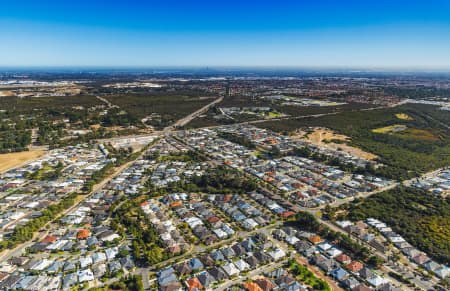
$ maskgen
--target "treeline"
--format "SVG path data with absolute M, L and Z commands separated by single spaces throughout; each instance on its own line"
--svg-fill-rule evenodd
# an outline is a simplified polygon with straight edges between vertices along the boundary
M 286 224 L 294 226 L 306 231 L 313 232 L 318 234 L 329 241 L 333 242 L 341 249 L 350 254 L 352 254 L 354 259 L 360 260 L 372 265 L 376 267 L 383 262 L 381 259 L 375 256 L 371 256 L 370 250 L 366 247 L 359 243 L 353 240 L 349 235 L 334 231 L 325 225 L 321 224 L 313 215 L 307 212 L 298 212 L 296 215 L 294 220 L 289 220 Z
M 11 129 L 13 130 L 4 131 L 0 132 L 0 153 L 16 152 L 28 150 L 28 146 L 31 142 L 31 130 L 19 130 Z
M 403 237 L 414 246 L 426 253 L 437 261 L 448 264 L 450 260 L 450 217 L 450 197 L 442 198 L 414 188 L 399 187 L 392 190 L 386 191 L 372 196 L 362 201 L 357 200 L 353 203 L 343 205 L 337 210 L 343 210 L 348 214 L 344 216 L 339 216 L 335 219 L 350 219 L 354 221 L 363 220 L 372 217 L 380 220 L 384 222 Z
M 397 96 L 401 98 L 416 99 L 426 99 L 432 97 L 432 98 L 437 97 L 443 97 L 450 98 L 450 89 L 442 89 L 430 87 L 424 87 L 410 88 L 390 87 L 386 87 L 382 89 L 386 95 L 393 95 Z
M 34 233 L 40 229 L 44 226 L 49 222 L 55 219 L 63 212 L 75 204 L 75 199 L 78 194 L 72 194 L 67 197 L 63 199 L 58 203 L 50 205 L 45 209 L 41 211 L 41 216 L 30 220 L 24 225 L 18 225 L 14 230 L 7 240 L 2 240 L 0 243 L 0 250 L 3 250 L 7 248 L 13 248 L 17 245 L 24 242 L 28 241 L 33 238 Z

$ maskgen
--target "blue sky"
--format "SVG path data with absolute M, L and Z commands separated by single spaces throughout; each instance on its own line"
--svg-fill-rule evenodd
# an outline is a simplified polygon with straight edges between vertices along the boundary
M 46 0 L 26 1 L 0 1 L 0 66 L 269 66 L 375 68 L 425 68 L 450 69 L 450 0 L 408 1 L 396 0 L 358 1 L 343 0 L 337 1 L 316 0 L 240 1 L 174 1 L 100 0 L 54 1 Z

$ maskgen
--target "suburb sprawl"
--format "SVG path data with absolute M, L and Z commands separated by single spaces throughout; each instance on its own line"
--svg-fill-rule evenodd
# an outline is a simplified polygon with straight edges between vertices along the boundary
M 446 290 L 450 285 L 450 90 L 448 80 L 431 76 L 330 75 L 326 77 L 307 74 L 291 77 L 238 73 L 213 76 L 209 73 L 79 73 L 75 74 L 5 73 L 0 76 L 0 280 L 1 290 L 160 290 L 164 291 L 203 290 Z

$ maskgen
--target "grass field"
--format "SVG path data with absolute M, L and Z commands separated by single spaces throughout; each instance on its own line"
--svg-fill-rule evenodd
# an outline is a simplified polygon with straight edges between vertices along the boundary
M 0 172 L 3 172 L 15 167 L 17 167 L 42 156 L 45 152 L 46 151 L 40 150 L 31 150 L 33 151 L 29 151 L 14 153 L 0 154 Z
M 384 127 L 373 129 L 372 132 L 377 133 L 385 134 L 390 133 L 394 133 L 403 131 L 407 129 L 407 126 L 403 125 L 395 124 L 396 125 L 392 125 Z
M 413 120 L 413 118 L 407 114 L 403 113 L 399 113 L 395 114 L 396 117 L 401 120 Z

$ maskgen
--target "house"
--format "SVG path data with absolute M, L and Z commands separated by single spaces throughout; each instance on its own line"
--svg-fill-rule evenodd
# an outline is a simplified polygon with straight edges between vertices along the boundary
M 253 281 L 264 291 L 270 291 L 272 290 L 277 286 L 272 282 L 267 278 L 264 277 L 256 279 Z
M 70 289 L 70 287 L 76 285 L 78 281 L 77 274 L 75 273 L 71 273 L 64 276 L 63 281 L 63 290 Z
M 290 274 L 284 274 L 280 276 L 275 280 L 275 281 L 281 290 L 283 290 L 287 288 L 287 287 L 295 282 L 295 278 Z
M 245 259 L 248 264 L 249 265 L 251 269 L 255 269 L 259 264 L 259 262 L 255 256 L 251 255 L 249 256 Z
M 105 254 L 102 252 L 96 252 L 98 253 L 94 253 L 91 257 L 92 257 L 92 260 L 94 264 L 106 262 L 107 259 Z
M 244 249 L 249 252 L 253 251 L 256 247 L 256 244 L 253 238 L 249 238 L 243 241 L 242 242 L 241 244 Z
M 335 279 L 340 282 L 342 282 L 348 278 L 349 277 L 349 273 L 340 267 L 333 270 L 330 275 Z
M 77 239 L 81 240 L 86 239 L 91 235 L 91 232 L 87 229 L 80 229 L 77 234 Z
M 298 241 L 295 245 L 295 249 L 299 252 L 302 252 L 311 247 L 311 244 L 304 240 L 302 240 Z
M 390 283 L 386 283 L 382 284 L 379 288 L 378 286 L 377 291 L 401 291 L 404 289 L 397 287 L 394 286 Z
M 80 257 L 79 261 L 80 263 L 80 267 L 83 269 L 87 267 L 88 266 L 92 265 L 93 262 L 91 257 L 89 256 L 87 257 Z
M 229 262 L 222 266 L 222 268 L 227 274 L 230 277 L 237 275 L 240 273 L 239 269 L 231 262 Z
M 366 280 L 372 277 L 374 274 L 371 270 L 366 267 L 365 267 L 359 271 L 359 277 L 360 277 Z
M 235 257 L 236 255 L 236 254 L 232 248 L 230 247 L 225 247 L 227 248 L 223 248 L 221 251 L 225 257 L 229 259 Z
M 215 260 L 208 254 L 201 254 L 200 257 L 201 262 L 207 267 L 211 267 L 215 265 Z
M 318 251 L 316 247 L 317 246 L 310 246 L 310 247 L 302 252 L 302 253 L 304 256 L 309 258 L 310 257 L 318 253 Z
M 246 252 L 246 251 L 240 244 L 236 244 L 232 246 L 232 248 L 234 252 L 238 257 L 243 256 Z
M 93 272 L 96 278 L 99 278 L 104 276 L 107 271 L 107 269 L 106 264 L 99 264 L 93 267 Z
M 93 272 L 89 269 L 85 269 L 87 270 L 82 270 L 78 271 L 77 276 L 78 274 L 78 282 L 81 283 L 85 282 L 92 281 L 95 279 Z
M 193 258 L 189 260 L 189 265 L 192 270 L 192 271 L 203 270 L 204 268 L 204 266 L 202 262 L 197 258 Z
M 419 265 L 423 265 L 425 263 L 430 260 L 429 257 L 424 254 L 420 254 L 412 258 L 412 259 L 415 263 Z
M 361 262 L 357 261 L 353 261 L 346 265 L 346 267 L 349 271 L 353 273 L 357 273 L 364 268 L 364 266 Z
M 225 272 L 223 269 L 216 267 L 214 267 L 208 271 L 211 275 L 212 276 L 214 277 L 216 281 L 223 281 L 227 279 L 228 279 L 229 276 Z
M 244 288 L 249 291 L 263 291 L 263 290 L 259 285 L 254 282 L 247 282 L 243 284 Z
M 313 235 L 308 238 L 308 239 L 311 243 L 316 244 L 318 244 L 322 242 L 323 241 L 321 237 L 317 235 Z
M 177 282 L 179 283 L 177 278 L 175 274 L 175 270 L 171 267 L 169 267 L 159 271 L 157 275 L 158 281 L 159 286 L 163 288 L 170 285 L 172 283 Z
M 184 262 L 179 264 L 174 267 L 174 268 L 177 272 L 180 275 L 178 276 L 183 276 L 191 274 L 192 270 L 188 262 L 186 261 Z
M 386 280 L 383 278 L 377 275 L 373 275 L 373 276 L 367 279 L 367 282 L 371 285 L 375 287 L 378 287 L 386 283 Z
M 259 262 L 261 262 L 261 264 L 266 264 L 271 261 L 272 261 L 272 257 L 263 251 L 258 251 L 254 253 L 255 258 L 258 259 Z
M 343 254 L 341 254 L 337 256 L 336 255 L 335 260 L 342 264 L 349 264 L 351 261 L 351 257 L 347 256 L 349 255 Z
M 250 267 L 248 263 L 247 263 L 242 259 L 239 260 L 235 262 L 234 263 L 236 267 L 240 270 L 240 272 L 246 271 L 246 270 L 250 269 Z
M 123 267 L 124 268 L 129 270 L 134 268 L 135 267 L 134 262 L 131 258 L 130 256 L 126 256 L 128 257 L 124 257 L 120 258 L 120 262 Z
M 330 249 L 326 252 L 329 257 L 333 258 L 343 253 L 342 251 L 334 247 Z
M 184 291 L 184 289 L 181 284 L 181 283 L 177 281 L 172 281 L 174 282 L 170 282 L 164 285 L 160 285 L 160 290 L 163 291 Z
M 197 277 L 193 277 L 195 278 L 191 278 L 185 281 L 185 283 L 187 287 L 188 291 L 199 291 L 203 289 L 204 288 L 202 284 Z
M 443 279 L 447 278 L 450 274 L 450 268 L 446 266 L 443 266 L 439 268 L 434 271 L 434 272 L 439 278 Z
M 433 272 L 442 266 L 437 263 L 431 260 L 427 262 L 423 265 L 425 269 L 431 272 Z
M 275 249 L 267 253 L 273 258 L 273 260 L 277 261 L 285 257 L 286 255 L 286 253 L 282 250 L 279 248 L 275 248 Z
M 333 260 L 327 258 L 322 255 L 315 255 L 311 260 L 312 263 L 316 265 L 326 273 L 328 274 L 329 273 L 335 268 L 335 264 Z
M 58 238 L 55 236 L 50 235 L 46 236 L 43 240 L 42 238 L 41 242 L 46 243 L 54 243 Z
M 373 290 L 369 287 L 363 284 L 359 284 L 361 285 L 357 285 L 357 286 L 350 289 L 353 291 L 369 291 Z
M 216 283 L 216 278 L 208 272 L 206 271 L 202 271 L 197 277 L 199 281 L 200 281 L 204 288 L 209 288 L 215 281 Z
M 283 240 L 285 239 L 287 235 L 286 234 L 283 230 L 279 229 L 274 229 L 272 232 L 273 237 L 278 240 Z
M 343 282 L 343 284 L 346 288 L 351 289 L 358 286 L 360 284 L 359 281 L 352 277 L 350 277 L 346 279 Z
M 210 255 L 213 260 L 217 262 L 220 261 L 224 261 L 225 259 L 224 255 L 223 254 L 220 250 L 214 250 Z

